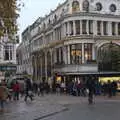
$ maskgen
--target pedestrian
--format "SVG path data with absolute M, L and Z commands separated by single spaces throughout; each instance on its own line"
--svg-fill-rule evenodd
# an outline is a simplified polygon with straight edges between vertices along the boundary
M 14 95 L 13 99 L 15 100 L 19 100 L 20 87 L 19 83 L 16 81 L 16 82 L 13 86 L 13 91 Z
M 41 94 L 41 96 L 44 96 L 44 91 L 45 87 L 43 82 L 40 82 L 38 86 L 39 89 L 38 96 Z
M 61 93 L 64 93 L 66 88 L 65 82 L 62 82 L 60 88 L 61 86 Z
M 116 96 L 117 88 L 117 83 L 118 82 L 114 81 L 112 83 L 112 95 L 115 96 Z
M 32 102 L 33 100 L 33 95 L 32 88 L 32 84 L 30 80 L 30 79 L 27 78 L 25 82 L 26 82 L 25 93 L 25 99 L 23 100 L 27 101 L 28 96 L 31 100 Z
M 0 112 L 4 112 L 5 104 L 5 102 L 8 96 L 9 92 L 7 88 L 4 83 L 4 82 L 3 80 L 0 84 L 0 108 L 1 106 Z
M 112 97 L 112 84 L 110 80 L 108 80 L 107 88 L 108 90 L 108 97 Z
M 60 83 L 56 83 L 56 94 L 58 95 L 60 92 Z
M 88 100 L 89 104 L 93 104 L 93 96 L 95 93 L 95 79 L 91 76 L 90 75 L 87 79 L 86 86 L 87 87 L 89 92 L 88 96 Z

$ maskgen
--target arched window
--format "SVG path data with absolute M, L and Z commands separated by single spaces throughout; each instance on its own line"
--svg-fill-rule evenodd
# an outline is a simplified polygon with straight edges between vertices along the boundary
M 96 2 L 96 9 L 97 11 L 101 11 L 102 9 L 102 5 L 99 1 L 97 4 Z
M 88 0 L 84 0 L 83 3 L 83 10 L 85 11 L 89 11 L 89 1 Z
M 117 9 L 115 4 L 111 4 L 110 6 L 110 10 L 111 12 L 115 12 Z
M 75 12 L 80 10 L 79 3 L 78 1 L 73 1 L 72 6 L 72 12 Z

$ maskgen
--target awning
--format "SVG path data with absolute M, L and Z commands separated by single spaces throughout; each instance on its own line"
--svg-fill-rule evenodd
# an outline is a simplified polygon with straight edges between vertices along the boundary
M 102 76 L 100 77 L 105 76 L 103 77 L 107 76 L 105 77 L 110 76 L 120 76 L 120 72 L 69 72 L 67 73 L 61 73 L 61 75 L 75 75 L 86 76 L 88 75 L 99 76 L 99 77 Z

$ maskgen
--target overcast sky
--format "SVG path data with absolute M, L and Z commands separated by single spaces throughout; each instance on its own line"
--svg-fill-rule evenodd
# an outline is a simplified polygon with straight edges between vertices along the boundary
M 27 26 L 32 24 L 38 17 L 43 16 L 44 16 L 44 15 L 49 13 L 51 9 L 54 10 L 60 2 L 61 3 L 62 3 L 66 0 L 24 0 L 25 5 L 22 9 L 20 14 L 20 18 L 18 20 L 19 27 L 20 29 L 20 33 L 22 33 L 22 32 Z

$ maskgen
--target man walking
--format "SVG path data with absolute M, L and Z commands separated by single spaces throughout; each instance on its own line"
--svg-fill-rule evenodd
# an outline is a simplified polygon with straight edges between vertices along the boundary
M 86 85 L 89 91 L 88 98 L 89 105 L 90 104 L 94 103 L 93 102 L 93 96 L 95 92 L 95 81 L 93 77 L 91 75 L 87 80 Z
M 28 80 L 27 78 L 26 82 L 25 95 L 26 93 L 25 98 L 24 100 L 27 101 L 28 96 L 31 100 L 32 102 L 33 98 L 32 89 L 32 84 L 29 78 Z

